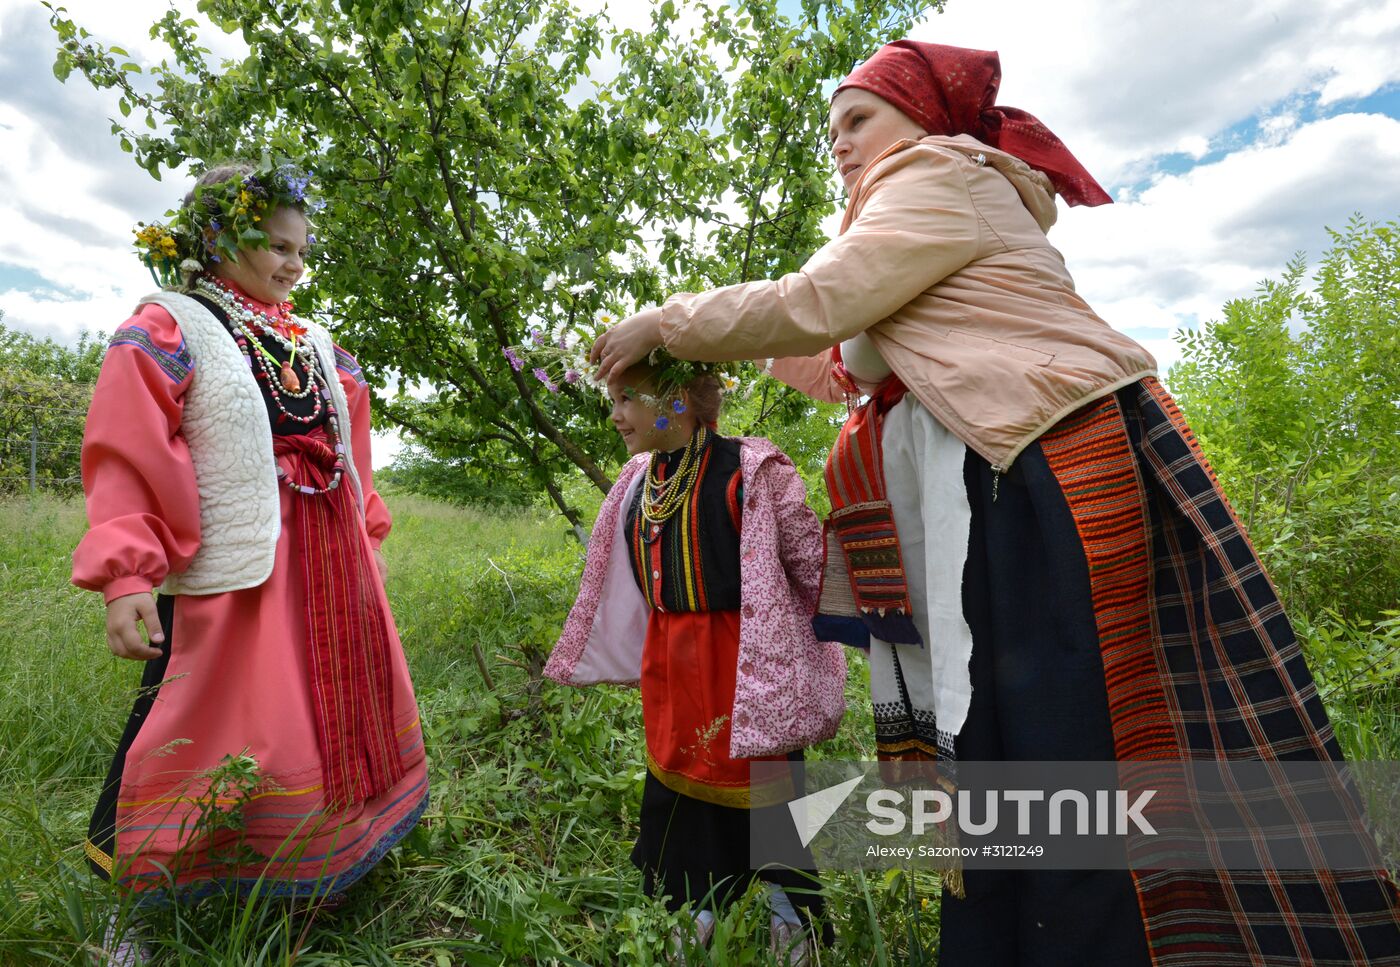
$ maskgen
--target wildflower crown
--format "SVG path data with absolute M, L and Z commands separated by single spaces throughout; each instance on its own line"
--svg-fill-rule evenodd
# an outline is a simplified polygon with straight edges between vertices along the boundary
M 587 358 L 593 342 L 614 321 L 610 315 L 603 315 L 595 321 L 560 324 L 547 334 L 541 327 L 531 328 L 523 345 L 503 347 L 503 355 L 512 368 L 519 372 L 530 364 L 534 377 L 553 395 L 568 387 L 587 386 L 608 399 L 608 386 L 599 376 L 598 367 Z M 717 380 L 721 392 L 728 393 L 739 389 L 740 383 L 717 363 L 682 360 L 659 348 L 644 359 L 655 394 L 646 393 L 633 386 L 625 387 L 627 393 L 658 413 L 657 427 L 664 428 L 669 422 L 668 412 L 682 413 L 685 409 L 681 401 L 682 394 L 697 379 L 708 376 Z
M 160 287 L 169 288 L 188 286 L 192 277 L 223 260 L 237 261 L 238 249 L 268 248 L 269 237 L 259 224 L 276 209 L 289 206 L 310 215 L 324 206 L 311 189 L 311 176 L 294 164 L 265 157 L 258 166 L 235 165 L 212 168 L 201 177 L 178 210 L 166 212 L 167 222 L 140 223 L 134 231 L 137 253 Z M 308 235 L 308 242 L 314 245 L 315 235 Z

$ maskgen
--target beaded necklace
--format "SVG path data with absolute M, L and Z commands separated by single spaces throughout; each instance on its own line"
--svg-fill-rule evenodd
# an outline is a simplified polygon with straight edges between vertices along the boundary
M 274 379 L 273 368 L 277 369 L 276 380 L 280 385 L 280 394 L 301 400 L 312 394 L 317 380 L 314 349 L 308 344 L 302 344 L 303 366 L 308 377 L 304 386 L 293 368 L 298 350 L 297 335 L 305 335 L 305 328 L 292 320 L 290 303 L 283 303 L 270 312 L 254 306 L 249 300 L 205 275 L 195 285 L 223 309 L 234 326 L 241 330 L 257 351 L 256 359 L 275 395 L 279 394 L 278 386 L 270 381 Z M 282 363 L 261 344 L 258 335 L 265 335 L 290 353 L 288 360 Z
M 697 480 L 702 457 L 710 437 L 710 431 L 702 425 L 693 434 L 674 470 L 664 481 L 658 478 L 657 470 L 660 460 L 660 452 L 653 452 L 648 465 L 641 508 L 643 519 L 649 524 L 659 526 L 674 516 L 689 496 Z
M 263 384 L 278 412 L 277 422 L 289 420 L 306 425 L 316 422 L 324 410 L 327 418 L 325 424 L 335 456 L 328 485 L 321 488 L 295 483 L 279 463 L 277 467 L 277 478 L 292 491 L 306 495 L 330 493 L 339 487 L 345 470 L 345 447 L 340 439 L 336 412 L 329 387 L 321 376 L 316 353 L 310 341 L 302 344 L 303 365 L 306 372 L 306 383 L 303 388 L 291 368 L 291 360 L 295 358 L 297 331 L 306 332 L 291 319 L 290 303 L 283 303 L 272 312 L 255 307 L 245 298 L 210 276 L 200 276 L 195 287 L 219 306 L 227 317 L 235 342 L 256 379 Z M 289 412 L 282 400 L 282 394 L 299 399 L 313 394 L 313 412 L 306 417 Z M 269 336 L 293 354 L 287 363 L 280 363 L 260 342 L 259 334 Z M 291 336 L 282 336 L 277 327 L 288 330 Z M 273 366 L 280 366 L 278 378 L 274 379 Z

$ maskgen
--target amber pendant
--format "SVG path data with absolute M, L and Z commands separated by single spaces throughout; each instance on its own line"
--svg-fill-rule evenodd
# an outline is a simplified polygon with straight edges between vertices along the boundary
M 290 361 L 281 363 L 280 374 L 280 381 L 284 389 L 291 393 L 299 392 L 301 388 L 301 383 L 299 378 L 293 369 Z

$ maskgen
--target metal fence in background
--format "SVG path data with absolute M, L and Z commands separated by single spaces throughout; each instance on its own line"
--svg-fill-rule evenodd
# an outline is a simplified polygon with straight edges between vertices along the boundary
M 81 485 L 80 467 L 82 434 L 92 390 L 91 384 L 67 383 L 20 378 L 0 372 L 0 494 L 48 490 L 75 493 Z

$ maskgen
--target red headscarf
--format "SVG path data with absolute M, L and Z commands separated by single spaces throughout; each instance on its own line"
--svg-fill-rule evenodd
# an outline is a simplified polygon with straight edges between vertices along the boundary
M 1027 112 L 994 104 L 1001 76 L 998 53 L 906 40 L 887 44 L 857 68 L 836 89 L 858 88 L 870 91 L 893 104 L 930 134 L 954 136 L 964 133 L 1020 159 L 1049 176 L 1055 188 L 1069 205 L 1097 206 L 1113 201 L 1061 141 L 1042 123 Z

